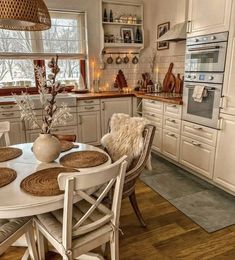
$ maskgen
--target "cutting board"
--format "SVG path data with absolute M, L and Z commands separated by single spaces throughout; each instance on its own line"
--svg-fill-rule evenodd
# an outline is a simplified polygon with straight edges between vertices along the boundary
M 181 74 L 177 74 L 177 76 L 175 80 L 175 93 L 182 93 L 183 89 L 183 76 L 181 80 L 180 75 Z
M 170 65 L 163 81 L 163 92 L 173 92 L 173 91 L 175 87 L 176 80 L 174 74 L 172 72 L 174 64 L 172 63 L 170 63 Z

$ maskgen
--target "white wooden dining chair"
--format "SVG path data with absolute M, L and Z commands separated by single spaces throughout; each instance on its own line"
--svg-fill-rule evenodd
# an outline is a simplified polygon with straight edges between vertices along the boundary
M 31 217 L 24 217 L 24 218 L 6 219 L 0 219 L 0 260 L 2 254 L 15 242 L 23 235 L 24 235 L 25 233 L 28 246 L 29 256 L 30 256 L 32 260 L 38 260 L 38 255 L 36 245 L 34 238 L 33 222 Z
M 124 180 L 126 169 L 126 156 L 124 156 L 113 164 L 106 167 L 101 170 L 72 173 L 61 173 L 58 178 L 59 188 L 65 191 L 64 198 L 64 209 L 40 215 L 35 219 L 40 260 L 45 259 L 44 244 L 44 237 L 48 240 L 55 249 L 62 255 L 63 259 L 69 260 L 74 259 L 110 241 L 111 257 L 112 260 L 119 260 L 119 221 L 122 193 Z M 114 185 L 114 194 L 111 209 L 101 203 L 103 199 L 108 193 Z M 87 193 L 91 189 L 106 183 L 106 187 L 97 199 Z M 74 204 L 77 196 L 84 199 Z
M 6 121 L 2 122 L 0 122 L 0 139 L 3 135 L 5 139 L 5 145 L 8 146 L 10 145 L 10 140 L 9 136 L 10 128 L 10 122 Z

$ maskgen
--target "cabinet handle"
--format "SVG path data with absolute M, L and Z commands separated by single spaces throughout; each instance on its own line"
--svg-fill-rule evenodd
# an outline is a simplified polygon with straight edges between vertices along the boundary
M 192 141 L 192 144 L 195 146 L 200 147 L 201 145 L 202 144 L 195 141 Z
M 153 100 L 151 100 L 150 103 L 154 104 L 156 102 Z
M 193 22 L 189 20 L 187 23 L 187 33 L 190 33 L 191 31 L 191 22 Z
M 85 107 L 85 110 L 91 110 L 95 108 L 94 106 L 90 107 Z
M 157 117 L 156 116 L 155 114 L 150 114 L 152 113 L 148 114 L 153 117 Z
M 196 130 L 198 130 L 202 131 L 203 129 L 204 128 L 197 126 L 192 127 Z
M 85 100 L 84 103 L 90 103 L 88 104 L 93 103 L 95 102 L 92 100 Z
M 221 103 L 220 107 L 223 109 L 227 109 L 228 107 L 228 98 L 227 97 L 223 95 L 221 98 Z
M 173 104 L 174 105 L 168 105 L 168 106 L 173 108 L 177 108 L 177 105 Z
M 14 106 L 1 106 L 1 109 L 10 109 L 14 108 Z
M 81 115 L 78 115 L 78 124 L 81 125 L 82 125 L 82 120 Z
M 172 123 L 176 123 L 176 120 L 168 118 L 167 121 L 171 122 Z
M 106 103 L 102 102 L 102 109 L 104 112 L 105 108 L 105 104 Z
M 171 133 L 168 132 L 167 135 L 172 137 L 176 137 L 175 134 Z
M 2 113 L 2 116 L 13 116 L 15 114 L 13 113 Z
M 225 122 L 223 118 L 219 118 L 218 124 L 218 128 L 219 130 L 223 130 L 225 126 Z

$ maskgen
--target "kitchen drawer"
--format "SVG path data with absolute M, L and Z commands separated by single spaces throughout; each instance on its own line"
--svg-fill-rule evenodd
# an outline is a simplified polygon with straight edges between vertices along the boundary
M 77 108 L 77 112 L 84 112 L 95 111 L 99 111 L 100 109 L 100 105 L 86 105 L 84 106 L 78 106 Z
M 163 114 L 163 102 L 158 101 L 154 100 L 144 99 L 142 103 L 143 112 L 144 111 L 150 110 L 153 111 L 160 113 L 158 114 Z
M 0 105 L 0 113 L 3 112 L 19 111 L 20 110 L 18 106 L 19 105 L 13 104 L 11 105 Z
M 182 115 L 182 107 L 181 105 L 173 104 L 164 103 L 164 115 L 167 116 L 176 118 L 181 119 Z
M 77 106 L 81 106 L 92 105 L 100 105 L 100 99 L 90 99 L 86 100 L 78 100 L 77 102 Z
M 168 116 L 164 116 L 163 119 L 163 128 L 165 129 L 169 129 L 167 130 L 173 131 L 180 134 L 181 126 L 181 120 L 176 118 L 173 118 Z
M 218 131 L 215 129 L 210 128 L 196 124 L 184 121 L 182 121 L 182 129 L 181 134 L 184 136 L 191 138 L 195 140 L 215 147 L 216 146 L 217 134 Z
M 152 149 L 155 151 L 160 152 L 162 151 L 162 128 L 158 128 L 156 127 L 155 133 L 152 145 Z
M 163 119 L 162 115 L 156 114 L 158 113 L 147 112 L 143 112 L 142 116 L 147 119 L 157 127 L 158 127 L 162 128 L 163 120 Z
M 211 146 L 201 142 L 196 141 L 193 139 L 182 136 L 181 138 L 180 155 L 180 163 L 192 169 L 196 172 L 201 174 L 207 177 L 208 178 L 212 179 L 214 165 L 215 149 L 215 148 Z
M 12 111 L 14 110 L 10 111 L 9 110 L 5 111 L 1 111 L 0 114 L 0 119 L 3 120 L 1 119 L 16 118 L 20 118 L 21 116 L 21 115 L 20 111 Z
M 173 160 L 178 161 L 179 161 L 179 155 L 180 139 L 180 135 L 175 133 L 171 131 L 169 131 L 165 129 L 163 129 L 163 136 L 162 149 L 162 153 L 167 157 L 168 157 Z

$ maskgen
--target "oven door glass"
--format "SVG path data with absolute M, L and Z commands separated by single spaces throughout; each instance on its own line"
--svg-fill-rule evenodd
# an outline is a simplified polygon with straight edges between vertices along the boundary
M 184 87 L 183 98 L 183 119 L 191 122 L 215 128 L 217 128 L 218 118 L 219 118 L 220 102 L 221 95 L 222 85 L 218 84 L 207 84 L 205 85 L 200 83 L 194 84 L 190 83 L 188 84 L 186 83 Z M 206 92 L 201 102 L 197 102 L 193 99 L 193 95 L 194 89 L 196 85 L 201 85 L 205 86 Z
M 193 87 L 188 89 L 188 101 L 187 112 L 188 114 L 200 117 L 211 119 L 213 118 L 213 111 L 215 95 L 215 91 L 214 90 L 210 90 L 206 91 L 206 97 L 203 97 L 203 98 L 202 102 L 195 102 L 192 96 L 193 94 L 194 89 Z
M 224 71 L 225 62 L 226 48 L 227 44 L 228 43 L 224 42 L 223 43 L 213 44 L 208 44 L 192 46 L 188 46 L 186 57 L 186 71 L 196 71 L 200 72 L 201 71 L 220 72 Z

